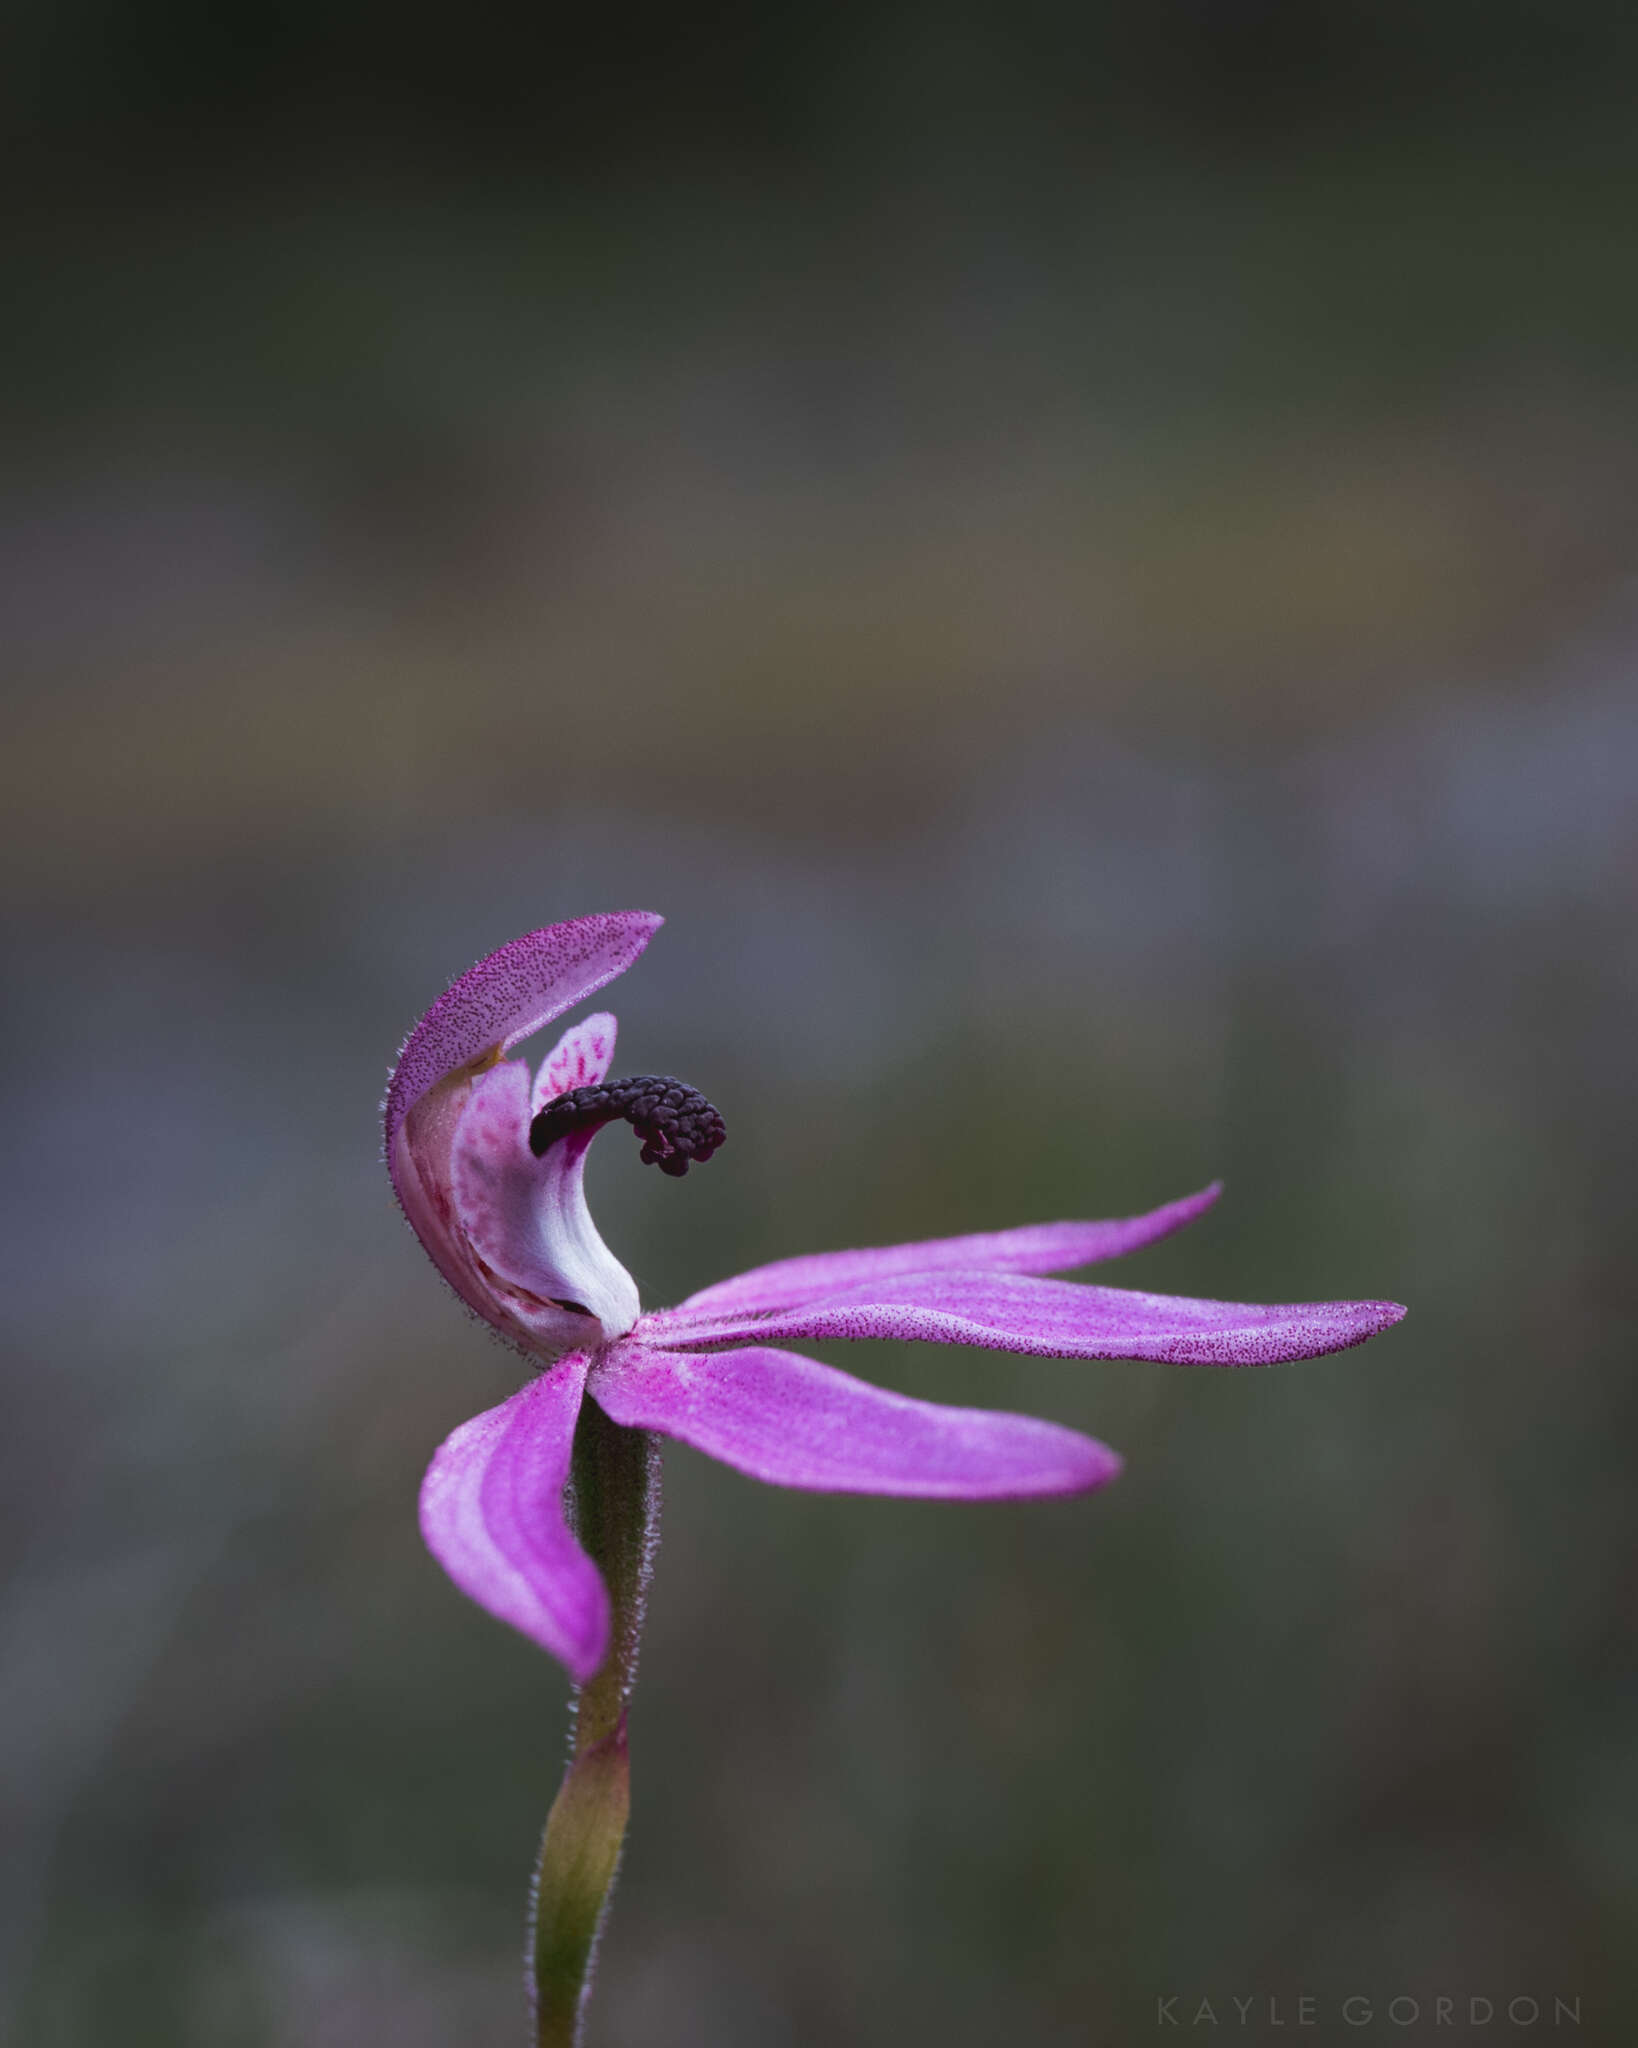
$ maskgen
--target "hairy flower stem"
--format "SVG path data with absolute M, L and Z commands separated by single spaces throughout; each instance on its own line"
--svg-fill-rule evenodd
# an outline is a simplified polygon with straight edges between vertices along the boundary
M 630 1807 L 626 1711 L 635 1676 L 640 1635 L 658 1530 L 661 1459 L 652 1433 L 617 1425 L 590 1399 L 581 1410 L 573 1447 L 570 1498 L 577 1535 L 608 1585 L 612 1612 L 611 1647 L 606 1662 L 576 1698 L 572 1758 L 546 1824 L 534 1884 L 531 1954 L 537 2048 L 572 2048 L 579 2042 L 599 1938 L 615 1880 Z

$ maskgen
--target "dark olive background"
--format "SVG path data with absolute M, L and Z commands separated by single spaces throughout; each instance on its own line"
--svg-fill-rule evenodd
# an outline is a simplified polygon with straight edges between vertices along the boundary
M 626 11 L 604 24 L 299 5 L 273 14 L 32 2 L 10 29 L 3 798 L 8 1422 L 0 1444 L 3 2021 L 22 2048 L 436 2048 L 520 2040 L 523 1887 L 563 1746 L 565 1682 L 542 1656 L 458 1598 L 418 1546 L 415 1487 L 442 1434 L 516 1385 L 518 1366 L 460 1316 L 390 1206 L 375 1107 L 397 1041 L 450 974 L 524 927 L 596 908 L 654 907 L 671 922 L 614 998 L 627 1070 L 678 1071 L 722 1105 L 730 1144 L 678 1185 L 608 1138 L 593 1169 L 599 1219 L 654 1303 L 783 1252 L 1145 1207 L 1224 1175 L 1219 1211 L 1105 1278 L 1251 1299 L 1389 1295 L 1412 1317 L 1362 1352 L 1244 1375 L 880 1346 L 847 1362 L 895 1387 L 1057 1416 L 1119 1446 L 1127 1476 L 1096 1499 L 967 1509 L 781 1494 L 676 1450 L 634 1734 L 636 1817 L 590 2036 L 595 2045 L 1130 2043 L 1159 2037 L 1157 1999 L 1259 2002 L 1236 2038 L 1276 2040 L 1311 1995 L 1314 2040 L 1431 2037 L 1435 1997 L 1579 2001 L 1584 2040 L 1633 2039 L 1632 1326 L 1638 839 L 1636 16 L 1617 6 L 1210 3 Z

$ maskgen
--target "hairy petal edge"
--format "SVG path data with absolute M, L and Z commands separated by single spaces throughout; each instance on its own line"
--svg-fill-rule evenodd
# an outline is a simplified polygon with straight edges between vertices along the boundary
M 493 1615 L 515 1627 L 564 1664 L 579 1685 L 593 1678 L 608 1652 L 610 1621 L 609 1598 L 601 1576 L 568 1527 L 562 1502 L 589 1359 L 585 1353 L 570 1354 L 501 1405 L 466 1422 L 443 1443 L 426 1474 L 420 1501 L 421 1530 L 428 1547 L 460 1590 Z

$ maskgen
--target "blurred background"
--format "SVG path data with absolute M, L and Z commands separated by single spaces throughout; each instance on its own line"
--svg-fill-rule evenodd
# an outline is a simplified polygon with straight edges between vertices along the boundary
M 1314 2039 L 1432 2034 L 1435 1998 L 1576 2002 L 1585 2040 L 1634 2039 L 1632 1145 L 1638 944 L 1637 14 L 1611 0 L 1207 0 L 644 10 L 519 26 L 499 12 L 22 0 L 9 26 L 3 748 L 7 1338 L 0 1614 L 0 2017 L 24 2047 L 339 2048 L 519 2042 L 524 1885 L 563 1749 L 565 1682 L 541 1655 L 459 1599 L 418 1545 L 414 1494 L 435 1443 L 517 1384 L 517 1364 L 466 1322 L 397 1218 L 377 1156 L 376 1104 L 397 1042 L 449 976 L 521 929 L 596 908 L 654 907 L 671 922 L 614 998 L 626 1071 L 677 1071 L 722 1106 L 729 1147 L 676 1185 L 611 1140 L 592 1175 L 601 1226 L 655 1303 L 785 1252 L 1147 1207 L 1224 1176 L 1218 1212 L 1102 1278 L 1249 1299 L 1389 1295 L 1413 1315 L 1363 1352 L 1240 1376 L 882 1346 L 848 1364 L 898 1388 L 1055 1416 L 1119 1446 L 1128 1475 L 1094 1500 L 965 1509 L 788 1495 L 676 1450 L 634 1734 L 637 1812 L 590 2037 L 597 2048 L 1136 2042 L 1205 2000 L 1253 2040 L 1315 1997 Z

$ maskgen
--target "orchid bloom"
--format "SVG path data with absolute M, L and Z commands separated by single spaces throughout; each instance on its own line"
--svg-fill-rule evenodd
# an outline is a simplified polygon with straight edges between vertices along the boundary
M 590 1141 L 607 1122 L 630 1121 L 643 1141 L 643 1159 L 679 1176 L 723 1143 L 723 1120 L 699 1092 L 666 1076 L 609 1082 L 616 1020 L 599 1013 L 569 1028 L 533 1078 L 512 1047 L 622 974 L 644 950 L 662 919 L 635 911 L 582 918 L 529 933 L 486 957 L 447 990 L 410 1034 L 391 1078 L 385 1106 L 386 1158 L 402 1208 L 440 1272 L 467 1305 L 542 1369 L 511 1398 L 460 1426 L 436 1454 L 422 1491 L 421 1518 L 426 1542 L 460 1589 L 559 1659 L 582 1687 L 603 1667 L 612 1640 L 609 1588 L 564 1514 L 577 1426 L 588 1398 L 616 1426 L 677 1439 L 760 1480 L 804 1489 L 971 1500 L 1077 1493 L 1113 1479 L 1121 1460 L 1103 1444 L 1046 1420 L 912 1401 L 781 1347 L 790 1339 L 910 1339 L 1048 1356 L 1240 1366 L 1301 1359 L 1356 1345 L 1401 1319 L 1403 1308 L 1380 1300 L 1265 1306 L 1161 1296 L 1046 1278 L 1140 1248 L 1188 1224 L 1216 1199 L 1216 1186 L 1131 1219 L 1041 1224 L 946 1239 L 785 1259 L 708 1286 L 674 1308 L 643 1311 L 633 1279 L 602 1241 L 587 1208 L 582 1177 Z

